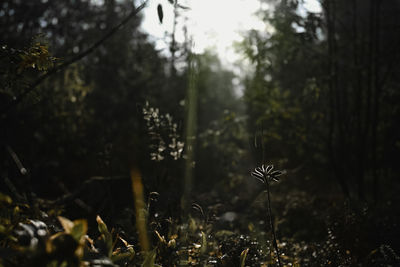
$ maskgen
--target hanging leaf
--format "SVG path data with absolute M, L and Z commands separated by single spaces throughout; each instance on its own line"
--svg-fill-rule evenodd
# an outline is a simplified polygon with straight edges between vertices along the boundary
M 158 4 L 157 9 L 158 17 L 161 24 L 163 21 L 163 9 L 161 4 Z

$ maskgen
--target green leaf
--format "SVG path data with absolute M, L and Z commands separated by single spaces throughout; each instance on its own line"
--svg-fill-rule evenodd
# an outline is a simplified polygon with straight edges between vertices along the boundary
M 74 224 L 71 230 L 71 233 L 70 233 L 75 240 L 79 243 L 81 243 L 83 237 L 86 235 L 88 227 L 87 225 L 87 221 L 85 220 L 77 220 L 73 222 Z
M 112 236 L 108 229 L 106 224 L 104 222 L 99 215 L 97 215 L 96 220 L 98 224 L 98 229 L 101 234 L 101 236 L 106 246 L 108 254 L 108 257 L 111 257 L 112 253 Z
M 207 241 L 206 234 L 202 231 L 201 233 L 202 239 L 200 251 L 201 254 L 205 254 L 207 251 Z
M 240 267 L 244 267 L 245 265 L 246 258 L 249 250 L 249 248 L 245 248 L 247 249 L 243 250 L 240 256 Z

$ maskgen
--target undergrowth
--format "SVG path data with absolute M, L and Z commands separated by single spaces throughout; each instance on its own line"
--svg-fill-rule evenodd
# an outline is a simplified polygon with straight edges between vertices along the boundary
M 277 212 L 281 218 L 268 215 L 274 222 L 278 233 L 276 242 L 271 238 L 272 228 L 254 212 L 258 206 L 251 205 L 249 211 L 245 213 L 221 211 L 220 214 L 213 214 L 214 206 L 203 207 L 199 204 L 193 204 L 191 214 L 187 220 L 162 216 L 157 210 L 150 211 L 146 205 L 148 223 L 147 234 L 151 244 L 149 251 L 144 251 L 140 244 L 137 232 L 132 233 L 116 225 L 114 221 L 105 222 L 99 215 L 95 218 L 70 220 L 64 217 L 62 207 L 53 207 L 38 199 L 30 204 L 15 201 L 7 195 L 1 193 L 0 240 L 0 266 L 228 266 L 283 266 L 398 266 L 400 259 L 394 243 L 379 244 L 372 241 L 377 230 L 373 225 L 377 222 L 374 212 L 365 208 L 358 212 L 343 205 L 331 206 L 330 216 L 323 216 L 324 209 L 317 210 L 315 216 L 320 216 L 321 228 L 315 228 L 319 219 L 313 219 L 304 207 L 306 197 L 297 197 L 297 204 L 289 203 L 284 213 Z M 316 224 L 302 230 L 307 232 L 318 231 L 306 241 L 302 236 L 296 236 L 287 220 L 297 220 L 296 216 L 306 216 Z M 396 226 L 394 221 L 386 221 L 384 227 Z M 277 262 L 277 251 L 279 251 L 280 263 Z M 292 209 L 298 209 L 301 213 L 293 213 Z M 134 217 L 130 223 L 135 227 Z M 314 201 L 313 208 L 318 207 Z M 282 203 L 276 203 L 278 208 Z M 282 201 L 277 197 L 276 202 Z

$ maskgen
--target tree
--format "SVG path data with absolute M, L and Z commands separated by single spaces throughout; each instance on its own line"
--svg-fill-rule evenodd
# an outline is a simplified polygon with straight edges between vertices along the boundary
M 384 168 L 392 170 L 397 168 L 380 151 L 384 151 L 386 137 L 391 135 L 386 129 L 391 129 L 396 133 L 394 118 L 388 111 L 394 109 L 393 103 L 386 98 L 383 88 L 388 92 L 397 87 L 396 77 L 389 78 L 385 73 L 395 73 L 397 69 L 387 55 L 397 58 L 399 53 L 393 49 L 393 43 L 399 42 L 394 12 L 399 9 L 398 4 L 378 1 L 353 1 L 351 6 L 347 1 L 322 1 L 323 13 L 300 15 L 297 10 L 299 3 L 295 1 L 285 1 L 276 4 L 273 15 L 264 15 L 275 30 L 269 34 L 254 31 L 250 32 L 243 46 L 243 51 L 255 65 L 255 75 L 248 78 L 245 94 L 248 109 L 250 131 L 255 132 L 262 129 L 267 149 L 264 153 L 270 157 L 282 157 L 289 154 L 290 162 L 307 163 L 313 171 L 331 166 L 332 173 L 345 195 L 364 199 L 371 191 L 367 190 L 366 183 L 374 188 L 377 197 L 378 180 L 382 178 L 383 162 L 387 163 Z M 397 150 L 390 149 L 395 159 L 399 155 Z M 394 147 L 393 138 L 388 138 L 393 142 L 389 146 Z
M 147 36 L 138 30 L 140 16 L 130 21 L 120 30 L 104 43 L 99 43 L 98 49 L 81 61 L 71 65 L 65 71 L 53 75 L 43 82 L 10 112 L 3 116 L 1 137 L 4 147 L 10 146 L 26 166 L 38 192 L 53 196 L 61 194 L 58 185 L 66 184 L 68 188 L 75 188 L 81 183 L 81 179 L 96 175 L 114 175 L 128 172 L 132 152 L 141 153 L 146 150 L 145 142 L 136 141 L 147 137 L 141 130 L 142 116 L 140 105 L 148 98 L 158 99 L 157 94 L 165 83 L 166 77 L 165 69 L 166 61 L 147 40 Z M 102 5 L 90 3 L 86 1 L 70 1 L 59 3 L 41 1 L 35 4 L 18 1 L 8 1 L 2 4 L 5 11 L 0 14 L 4 47 L 2 57 L 6 66 L 10 66 L 10 70 L 2 79 L 2 84 L 6 84 L 15 79 L 13 86 L 5 88 L 4 95 L 7 101 L 18 95 L 43 72 L 41 68 L 32 68 L 23 62 L 37 62 L 30 59 L 36 53 L 52 64 L 51 55 L 57 54 L 55 65 L 62 64 L 92 45 L 106 32 L 122 21 L 127 13 L 135 9 L 131 1 L 116 1 L 108 0 Z M 2 162 L 3 170 L 10 170 L 9 157 L 4 149 L 6 161 Z M 46 190 L 48 183 L 56 185 L 53 193 Z M 22 64 L 27 65 L 22 72 L 17 69 Z M 28 60 L 20 60 L 23 55 L 29 56 Z M 150 158 L 142 158 L 143 162 L 149 162 Z M 115 147 L 110 151 L 112 143 Z

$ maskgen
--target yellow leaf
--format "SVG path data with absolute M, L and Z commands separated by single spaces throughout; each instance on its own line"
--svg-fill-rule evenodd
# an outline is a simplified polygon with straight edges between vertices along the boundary
M 64 217 L 60 216 L 57 217 L 60 222 L 60 223 L 64 229 L 65 232 L 69 234 L 70 232 L 71 234 L 71 231 L 74 225 L 74 223 L 68 219 Z

